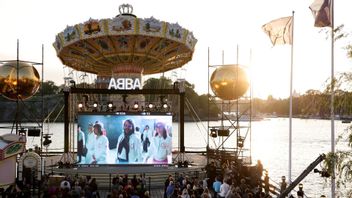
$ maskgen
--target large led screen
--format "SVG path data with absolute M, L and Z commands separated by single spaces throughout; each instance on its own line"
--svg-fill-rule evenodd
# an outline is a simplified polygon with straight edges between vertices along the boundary
M 172 118 L 171 114 L 155 115 L 151 115 L 147 113 L 136 114 L 118 113 L 112 114 L 78 114 L 77 133 L 77 161 L 79 165 L 88 164 L 172 164 Z

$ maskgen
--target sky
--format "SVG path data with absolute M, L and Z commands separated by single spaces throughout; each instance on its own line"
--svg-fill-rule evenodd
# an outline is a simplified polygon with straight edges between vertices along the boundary
M 177 70 L 177 78 L 184 78 L 195 86 L 195 90 L 200 94 L 208 93 L 208 57 L 210 65 L 233 64 L 238 63 L 247 67 L 250 71 L 253 97 L 265 98 L 270 95 L 279 98 L 287 98 L 290 92 L 291 45 L 273 46 L 261 27 L 270 21 L 282 17 L 291 16 L 294 10 L 293 73 L 293 88 L 295 92 L 303 94 L 310 89 L 322 90 L 326 81 L 331 75 L 331 42 L 325 32 L 328 28 L 314 28 L 314 19 L 308 7 L 314 0 L 238 0 L 198 1 L 180 0 L 176 1 L 154 0 L 128 0 L 122 1 L 102 0 L 98 1 L 88 0 L 62 0 L 58 1 L 32 0 L 0 0 L 0 22 L 1 26 L 0 43 L 0 60 L 15 60 L 17 38 L 19 42 L 19 59 L 28 61 L 41 62 L 42 54 L 42 44 L 44 48 L 44 81 L 51 80 L 58 85 L 65 83 L 63 79 L 67 74 L 67 70 L 58 58 L 52 45 L 55 40 L 55 36 L 69 26 L 85 22 L 91 18 L 95 19 L 112 18 L 119 14 L 118 9 L 119 5 L 126 3 L 133 5 L 135 15 L 140 18 L 148 18 L 152 16 L 160 20 L 178 24 L 191 31 L 198 40 L 195 49 L 192 60 Z M 352 12 L 350 12 L 352 1 L 348 0 L 335 1 L 335 26 L 345 24 L 344 31 L 350 32 L 352 27 Z M 351 61 L 347 57 L 343 47 L 350 43 L 349 38 L 335 42 L 335 75 L 340 72 L 347 72 L 351 70 Z M 169 72 L 164 75 L 171 77 L 173 73 Z

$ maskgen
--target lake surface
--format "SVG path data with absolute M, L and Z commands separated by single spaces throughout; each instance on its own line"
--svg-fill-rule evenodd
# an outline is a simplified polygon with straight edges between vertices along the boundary
M 284 174 L 288 179 L 289 127 L 289 118 L 272 118 L 260 121 L 252 122 L 252 160 L 254 163 L 258 160 L 262 161 L 264 168 L 268 170 L 271 180 L 278 183 Z M 292 124 L 292 180 L 299 176 L 301 172 L 321 154 L 329 152 L 331 148 L 331 120 L 305 119 L 293 119 Z M 205 150 L 207 143 L 207 137 L 206 133 L 207 121 L 200 123 L 185 123 L 185 141 L 186 150 Z M 323 194 L 330 196 L 330 179 L 326 180 L 316 173 L 311 172 L 302 182 L 304 186 L 304 191 L 308 197 L 319 197 Z M 46 131 L 53 134 L 52 137 L 53 142 L 48 149 L 55 151 L 62 151 L 64 139 L 64 127 L 63 123 L 55 123 L 44 127 Z M 336 138 L 340 134 L 345 133 L 350 124 L 344 124 L 339 121 L 335 121 Z M 178 142 L 178 123 L 173 123 L 173 142 L 174 150 L 177 150 Z M 29 137 L 27 140 L 27 147 L 33 147 L 33 145 L 40 145 L 40 137 Z M 341 142 L 336 145 L 336 150 L 347 150 L 347 142 Z M 228 146 L 235 145 L 235 137 L 230 137 L 227 142 Z M 11 131 L 8 129 L 0 129 L 1 134 Z M 210 126 L 215 125 L 219 125 L 219 122 L 211 122 Z M 8 126 L 12 124 L 0 124 L 0 126 Z

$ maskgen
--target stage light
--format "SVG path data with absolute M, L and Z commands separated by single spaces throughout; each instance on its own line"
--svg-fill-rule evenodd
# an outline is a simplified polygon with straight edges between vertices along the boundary
M 168 107 L 168 104 L 166 103 L 165 103 L 161 106 L 165 109 L 169 108 Z
M 83 109 L 83 103 L 82 102 L 78 103 L 79 112 L 80 111 L 84 110 Z
M 76 88 L 76 82 L 75 81 L 71 79 L 69 82 L 70 83 L 70 87 Z
M 97 108 L 98 107 L 98 103 L 96 102 L 94 102 L 93 105 L 94 108 Z
M 245 141 L 244 137 L 239 136 L 238 138 L 237 145 L 240 149 L 241 148 L 244 146 L 244 139 Z
M 108 102 L 108 108 L 111 109 L 113 108 L 113 103 L 112 102 Z
M 43 145 L 44 147 L 48 147 L 52 142 L 50 139 L 51 136 L 47 134 L 44 134 L 43 139 L 44 137 Z
M 154 107 L 155 106 L 151 103 L 149 103 L 148 106 L 149 109 L 153 109 Z
M 133 106 L 133 109 L 136 110 L 140 107 L 139 106 L 138 102 L 135 102 Z
M 215 128 L 211 128 L 210 131 L 210 136 L 214 138 L 218 137 L 217 136 L 217 130 Z
M 93 105 L 92 113 L 93 112 L 97 112 L 98 110 L 98 102 L 94 102 Z
M 324 169 L 320 170 L 316 168 L 314 169 L 314 173 L 318 173 L 322 176 L 320 177 L 330 177 L 331 176 L 330 173 L 326 172 L 328 171 Z

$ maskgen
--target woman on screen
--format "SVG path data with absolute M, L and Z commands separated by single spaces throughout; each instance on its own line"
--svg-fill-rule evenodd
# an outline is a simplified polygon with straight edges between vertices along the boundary
M 133 121 L 130 119 L 128 119 L 123 122 L 123 132 L 119 137 L 117 143 L 117 156 L 116 163 L 133 163 L 140 162 L 142 149 L 140 137 L 139 139 L 135 133 L 135 129 Z
M 172 155 L 171 149 L 172 151 L 172 143 L 171 139 L 168 135 L 165 124 L 162 122 L 157 122 L 155 126 L 155 134 L 151 141 L 151 144 L 149 149 L 148 154 L 145 160 L 147 163 L 149 158 L 152 158 L 152 163 L 157 164 L 168 164 L 168 156 Z
M 103 136 L 102 126 L 99 124 L 95 124 L 94 127 L 94 132 L 96 136 L 96 138 L 94 146 L 94 153 L 92 156 L 92 164 L 107 164 L 107 158 L 108 154 L 109 144 L 108 138 L 104 135 Z
M 93 123 L 89 123 L 88 126 L 88 130 L 86 142 L 87 153 L 86 155 L 85 162 L 86 164 L 90 164 L 93 161 L 92 156 L 94 153 L 94 148 L 95 144 L 96 136 L 94 132 L 94 127 Z

